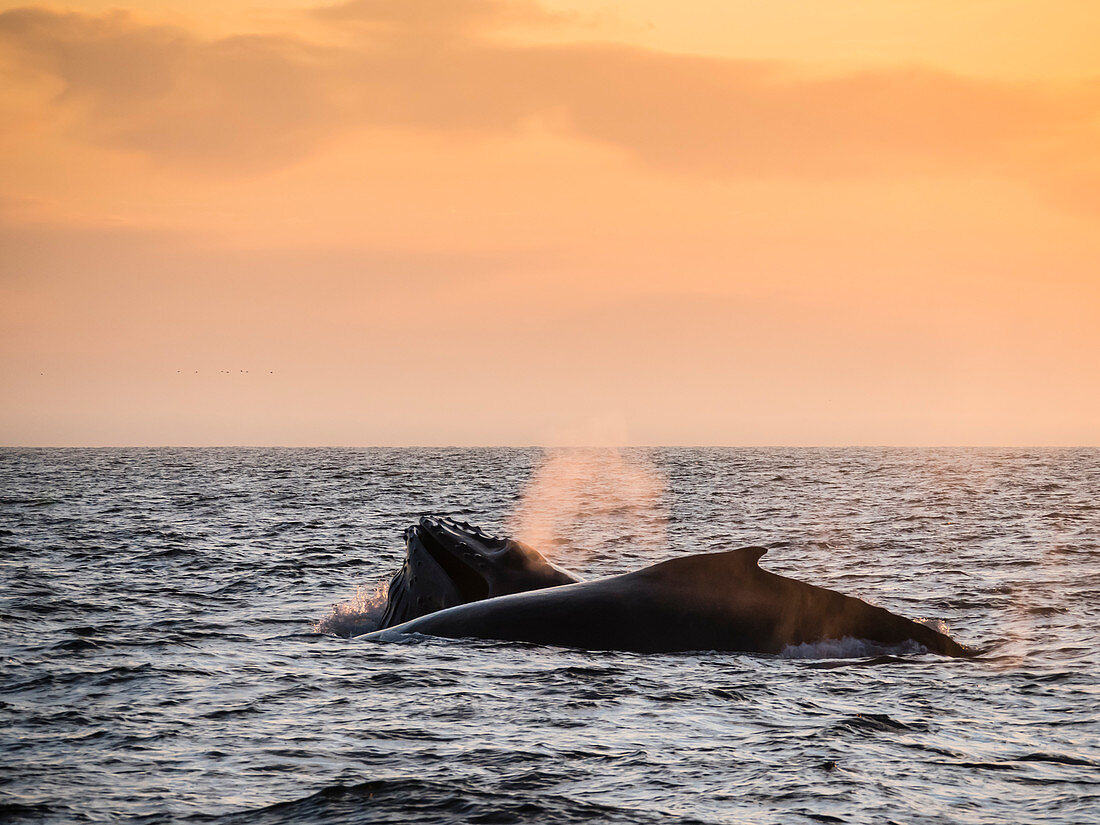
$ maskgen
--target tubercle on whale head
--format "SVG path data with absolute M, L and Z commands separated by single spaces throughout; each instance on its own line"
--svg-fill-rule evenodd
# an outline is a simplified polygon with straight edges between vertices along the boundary
M 425 516 L 403 532 L 406 546 L 406 561 L 390 581 L 389 600 L 379 628 L 386 628 L 440 609 L 492 597 L 575 582 L 578 578 L 552 564 L 530 547 L 512 539 L 495 537 L 478 527 L 444 516 Z
M 507 581 L 510 574 L 528 575 L 532 573 L 551 579 L 560 579 L 560 583 L 576 582 L 576 576 L 552 564 L 534 549 L 516 539 L 494 536 L 479 527 L 447 517 L 424 516 L 413 530 L 433 553 L 445 552 L 487 577 L 490 591 L 505 589 L 511 592 L 516 583 Z M 491 595 L 501 595 L 494 591 Z

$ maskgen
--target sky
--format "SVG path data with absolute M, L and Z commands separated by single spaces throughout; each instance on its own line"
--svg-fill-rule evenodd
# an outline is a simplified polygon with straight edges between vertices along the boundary
M 111 1 L 29 6 L 0 2 L 0 443 L 8 445 L 1074 445 L 1100 445 L 1100 49 L 1100 11 L 1093 0 L 846 0 L 555 2 L 496 0 L 354 0 L 336 3 Z

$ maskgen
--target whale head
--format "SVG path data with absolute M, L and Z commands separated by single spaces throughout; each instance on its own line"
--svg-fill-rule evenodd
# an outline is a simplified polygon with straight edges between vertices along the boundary
M 552 564 L 531 547 L 512 539 L 493 537 L 477 527 L 445 517 L 424 516 L 418 524 L 405 530 L 406 557 L 402 566 L 390 580 L 386 608 L 378 628 L 387 628 L 444 608 L 488 598 L 575 582 L 578 578 Z

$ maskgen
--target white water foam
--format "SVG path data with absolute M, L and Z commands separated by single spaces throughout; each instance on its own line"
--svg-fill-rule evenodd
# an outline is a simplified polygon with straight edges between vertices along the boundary
M 780 658 L 803 659 L 848 659 L 867 658 L 886 655 L 904 656 L 926 653 L 928 649 L 913 640 L 907 640 L 901 643 L 889 645 L 851 637 L 845 637 L 839 640 L 833 639 L 787 646 L 779 654 Z
M 944 635 L 950 635 L 950 629 L 948 624 L 941 619 L 935 618 L 915 618 L 914 622 L 927 626 L 936 631 Z
M 346 602 L 334 604 L 329 615 L 311 625 L 314 631 L 321 633 L 349 638 L 371 632 L 376 630 L 387 603 L 388 589 L 388 580 L 383 580 L 370 587 L 358 586 L 354 596 Z

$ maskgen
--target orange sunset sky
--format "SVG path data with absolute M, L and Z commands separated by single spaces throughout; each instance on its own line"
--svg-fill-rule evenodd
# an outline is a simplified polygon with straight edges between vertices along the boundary
M 608 440 L 646 444 L 1100 444 L 1100 3 L 1026 0 L 703 0 L 539 3 L 495 0 L 362 0 L 312 7 L 296 2 L 120 2 L 0 7 L 0 442 L 10 445 L 399 444 L 548 444 Z

